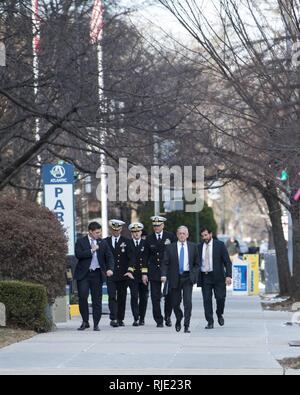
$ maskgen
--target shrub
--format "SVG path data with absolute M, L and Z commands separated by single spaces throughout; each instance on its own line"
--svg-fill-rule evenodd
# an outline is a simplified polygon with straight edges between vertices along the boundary
M 2 198 L 0 201 L 0 232 L 1 236 L 0 241 L 0 249 L 1 253 L 0 264 L 0 278 L 14 280 L 27 281 L 44 285 L 50 302 L 57 297 L 64 295 L 66 280 L 65 276 L 67 247 L 67 241 L 64 230 L 54 214 L 49 210 L 31 202 L 25 201 L 20 201 L 10 198 Z
M 8 326 L 31 330 L 38 332 L 45 332 L 51 330 L 52 325 L 46 315 L 46 308 L 48 304 L 46 288 L 41 285 L 34 284 L 16 281 L 0 281 L 0 302 L 4 304 L 6 308 L 6 317 Z

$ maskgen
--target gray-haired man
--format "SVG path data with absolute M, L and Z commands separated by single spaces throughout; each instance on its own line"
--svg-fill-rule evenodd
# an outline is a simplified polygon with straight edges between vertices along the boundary
M 196 244 L 187 241 L 189 236 L 188 227 L 182 226 L 178 228 L 177 233 L 178 242 L 172 244 L 166 248 L 162 269 L 162 282 L 169 281 L 169 292 L 171 292 L 172 303 L 176 317 L 176 323 L 175 328 L 177 332 L 181 332 L 181 322 L 184 316 L 184 321 L 185 333 L 190 333 L 190 323 L 192 311 L 192 298 L 193 286 L 197 283 L 200 267 L 200 262 L 198 249 Z M 183 297 L 184 309 L 184 315 L 181 309 L 182 296 Z

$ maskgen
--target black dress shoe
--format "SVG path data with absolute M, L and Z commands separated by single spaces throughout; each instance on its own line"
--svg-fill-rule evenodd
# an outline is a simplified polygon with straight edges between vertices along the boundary
M 110 327 L 111 326 L 115 328 L 119 327 L 119 325 L 117 321 L 116 320 L 112 320 L 110 323 Z
M 139 326 L 145 326 L 145 322 L 143 320 L 139 320 Z
M 180 332 L 182 328 L 181 323 L 182 322 L 176 322 L 175 327 L 176 331 L 179 332 Z
M 158 323 L 157 326 L 157 328 L 163 328 L 164 326 L 164 324 L 162 323 Z
M 218 322 L 220 326 L 224 326 L 225 325 L 225 321 L 223 317 L 221 316 L 218 317 Z
M 98 325 L 96 326 L 94 326 L 94 331 L 99 332 L 100 332 L 100 329 Z
M 80 327 L 79 329 L 78 327 L 78 331 L 84 331 L 86 329 L 90 328 L 90 326 L 88 322 L 83 322 L 81 326 Z
M 139 322 L 138 321 L 134 321 L 133 324 L 134 327 L 138 327 L 139 326 Z
M 170 318 L 167 318 L 165 321 L 166 326 L 168 327 L 172 327 L 172 323 Z
M 184 332 L 185 333 L 191 333 L 191 330 L 190 332 L 189 327 L 185 327 Z
M 209 330 L 214 329 L 214 324 L 212 323 L 210 323 L 204 328 Z
M 119 328 L 120 327 L 125 327 L 125 325 L 123 321 L 118 321 Z

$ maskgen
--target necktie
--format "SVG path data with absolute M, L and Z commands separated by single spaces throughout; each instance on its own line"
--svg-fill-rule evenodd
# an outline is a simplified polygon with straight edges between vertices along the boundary
M 97 252 L 94 252 L 93 255 L 91 263 L 90 269 L 94 271 L 99 267 L 98 257 L 97 256 Z M 91 243 L 92 247 L 94 245 L 97 245 L 97 241 L 96 240 L 92 240 Z
M 209 244 L 206 245 L 205 257 L 204 268 L 205 272 L 209 272 L 211 271 L 210 264 L 210 257 Z
M 114 248 L 116 248 L 118 242 L 118 238 L 116 237 L 115 236 L 114 244 Z
M 161 235 L 159 233 L 158 238 L 159 243 L 161 240 Z
M 184 243 L 182 243 L 181 250 L 180 250 L 179 267 L 180 274 L 182 274 L 184 271 L 184 258 L 185 260 L 184 251 Z
M 136 241 L 136 247 L 139 247 L 139 243 L 140 242 Z

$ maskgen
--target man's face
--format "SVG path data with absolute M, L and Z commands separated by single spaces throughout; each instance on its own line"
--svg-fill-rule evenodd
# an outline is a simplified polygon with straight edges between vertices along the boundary
M 154 228 L 154 232 L 158 234 L 160 234 L 164 229 L 164 224 L 160 224 L 162 225 L 156 225 L 152 228 Z
M 177 236 L 178 240 L 182 243 L 185 243 L 187 240 L 189 236 L 189 234 L 187 230 L 188 229 L 181 229 L 177 231 Z
M 121 235 L 122 229 L 122 228 L 118 230 L 113 230 L 112 228 L 112 235 L 115 237 L 119 237 Z
M 132 232 L 132 236 L 134 240 L 140 240 L 142 235 L 142 231 L 134 231 L 136 232 Z
M 203 242 L 207 243 L 207 244 L 212 240 L 213 234 L 208 232 L 209 231 L 206 231 L 201 234 L 201 235 Z
M 89 231 L 89 234 L 92 239 L 97 240 L 101 238 L 102 236 L 102 229 L 97 229 L 93 231 Z

